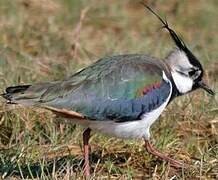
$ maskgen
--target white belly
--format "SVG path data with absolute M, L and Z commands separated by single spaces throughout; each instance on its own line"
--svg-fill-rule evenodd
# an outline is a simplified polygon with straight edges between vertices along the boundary
M 168 99 L 167 101 L 160 106 L 160 107 L 151 112 L 144 115 L 142 115 L 142 119 L 141 120 L 129 121 L 130 122 L 117 123 L 113 121 L 90 121 L 90 120 L 83 124 L 84 125 L 87 127 L 88 127 L 93 130 L 106 134 L 121 138 L 126 138 L 124 139 L 131 138 L 144 138 L 148 140 L 149 140 L 150 136 L 149 130 L 151 125 L 155 122 L 163 111 L 166 106 L 168 102 Z

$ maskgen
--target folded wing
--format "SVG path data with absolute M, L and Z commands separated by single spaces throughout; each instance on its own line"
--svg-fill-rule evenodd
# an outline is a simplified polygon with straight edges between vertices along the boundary
M 156 108 L 168 97 L 170 86 L 162 78 L 163 71 L 168 72 L 163 63 L 157 61 L 157 60 L 144 55 L 132 55 L 120 55 L 101 59 L 92 65 L 64 80 L 60 81 L 24 86 L 9 87 L 3 96 L 10 101 L 8 102 L 21 104 L 29 106 L 38 106 L 50 109 L 72 113 L 77 113 L 83 117 L 93 120 L 113 120 L 120 121 L 133 120 L 139 117 L 143 113 Z M 167 92 L 162 94 L 160 98 L 160 91 Z

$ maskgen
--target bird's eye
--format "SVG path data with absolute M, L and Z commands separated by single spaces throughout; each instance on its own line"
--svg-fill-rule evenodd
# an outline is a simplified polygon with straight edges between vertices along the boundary
M 192 76 L 196 74 L 196 70 L 192 70 L 188 72 L 189 76 Z
M 197 69 L 192 69 L 192 70 L 188 72 L 188 74 L 191 78 L 195 80 L 195 79 L 199 78 L 199 77 L 201 74 L 201 70 Z

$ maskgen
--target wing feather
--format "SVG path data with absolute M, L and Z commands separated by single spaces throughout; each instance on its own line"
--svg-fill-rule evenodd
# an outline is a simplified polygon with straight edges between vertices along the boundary
M 140 113 L 138 108 L 136 113 L 133 117 L 131 114 L 132 105 L 133 101 L 145 96 L 150 91 L 145 91 L 145 88 L 150 86 L 154 87 L 154 84 L 160 84 L 163 82 L 162 77 L 162 71 L 168 72 L 167 67 L 161 62 L 155 59 L 145 55 L 135 54 L 130 55 L 120 55 L 101 59 L 92 65 L 86 68 L 66 79 L 62 81 L 51 82 L 47 83 L 41 83 L 29 86 L 25 91 L 13 93 L 10 94 L 10 100 L 15 103 L 27 105 L 35 105 L 47 108 L 55 112 L 80 118 L 87 118 L 95 120 L 110 119 L 121 119 L 125 118 L 130 120 L 136 118 Z M 128 118 L 124 115 L 128 113 Z M 145 101 L 150 101 L 149 99 Z

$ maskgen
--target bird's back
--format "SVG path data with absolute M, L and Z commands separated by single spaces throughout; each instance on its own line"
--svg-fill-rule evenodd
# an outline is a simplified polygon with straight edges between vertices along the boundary
M 169 84 L 162 79 L 163 71 L 169 78 L 170 74 L 164 63 L 148 56 L 137 54 L 133 54 L 131 55 L 120 55 L 102 58 L 102 59 L 62 81 L 51 82 L 47 83 L 41 83 L 29 86 L 25 86 L 21 91 L 17 90 L 16 87 L 9 87 L 6 91 L 5 97 L 12 102 L 17 104 L 44 106 L 78 112 L 89 119 L 94 120 L 115 120 L 119 121 L 134 120 L 144 113 L 148 112 L 160 106 L 167 98 L 169 96 L 170 88 Z

